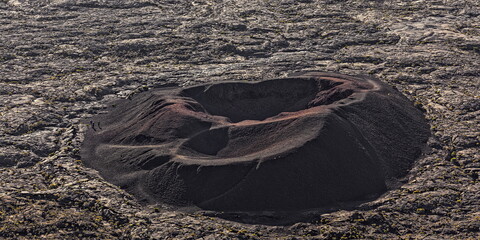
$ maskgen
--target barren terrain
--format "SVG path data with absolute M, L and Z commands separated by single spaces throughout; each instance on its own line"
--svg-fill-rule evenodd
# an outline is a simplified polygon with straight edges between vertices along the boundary
M 168 0 L 0 0 L 0 238 L 15 239 L 276 239 L 478 239 L 480 234 L 480 86 L 480 2 L 476 0 L 370 0 L 196 0 L 190 1 Z M 154 87 L 178 85 L 187 86 L 198 83 L 225 80 L 259 80 L 286 76 L 296 72 L 309 70 L 372 75 L 395 87 L 426 113 L 432 132 L 426 152 L 417 162 L 400 187 L 355 208 L 338 208 L 331 211 L 312 213 L 302 221 L 286 225 L 259 224 L 269 219 L 274 222 L 277 216 L 267 213 L 245 221 L 244 217 L 210 212 L 190 212 L 169 210 L 162 206 L 141 206 L 131 195 L 102 179 L 96 171 L 85 167 L 80 159 L 79 152 L 87 125 L 84 119 L 104 111 L 110 101 L 131 96 Z

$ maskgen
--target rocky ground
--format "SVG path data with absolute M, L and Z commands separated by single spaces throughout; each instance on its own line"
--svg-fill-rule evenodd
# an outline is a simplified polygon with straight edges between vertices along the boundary
M 361 239 L 478 239 L 480 235 L 480 89 L 480 2 L 476 0 L 261 0 L 137 0 L 0 0 L 0 239 L 72 239 L 76 238 L 107 239 Z M 213 213 L 171 211 L 159 206 L 140 206 L 133 197 L 102 179 L 95 170 L 84 167 L 78 154 L 86 127 L 83 119 L 103 111 L 110 101 L 163 85 L 190 85 L 201 82 L 225 80 L 255 80 L 286 76 L 301 70 L 333 71 L 348 74 L 366 74 L 375 76 L 399 89 L 419 107 L 424 110 L 432 130 L 428 151 L 415 165 L 402 186 L 385 194 L 372 202 L 364 203 L 353 209 L 310 214 L 308 219 L 287 225 L 244 224 L 241 219 L 226 220 Z M 275 220 L 275 216 L 266 214 L 260 218 Z

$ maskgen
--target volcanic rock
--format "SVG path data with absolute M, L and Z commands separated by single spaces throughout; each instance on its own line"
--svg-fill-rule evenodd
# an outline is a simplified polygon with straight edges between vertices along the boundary
M 148 203 L 165 203 L 177 206 L 194 205 L 203 209 L 229 211 L 294 210 L 320 207 L 339 202 L 362 199 L 368 196 L 384 192 L 406 174 L 412 164 L 421 152 L 429 135 L 429 129 L 421 112 L 400 93 L 379 80 L 363 76 L 356 77 L 332 73 L 308 72 L 286 78 L 252 82 L 219 82 L 184 88 L 174 87 L 157 89 L 136 95 L 132 100 L 123 100 L 115 104 L 110 112 L 93 119 L 82 149 L 82 159 L 88 166 L 99 170 L 105 179 L 127 190 Z

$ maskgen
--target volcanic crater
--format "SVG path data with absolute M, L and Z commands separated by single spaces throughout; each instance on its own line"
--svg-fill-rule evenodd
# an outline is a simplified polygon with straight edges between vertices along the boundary
M 420 154 L 430 133 L 422 113 L 400 93 L 381 81 L 363 76 L 350 76 L 333 73 L 307 72 L 286 78 L 252 82 L 217 82 L 184 88 L 178 87 L 157 89 L 138 94 L 131 100 L 121 100 L 108 113 L 94 117 L 92 127 L 87 133 L 82 150 L 82 158 L 87 166 L 97 169 L 105 179 L 127 190 L 143 202 L 168 204 L 176 206 L 196 206 L 206 210 L 225 211 L 292 211 L 323 207 L 335 203 L 362 199 L 373 194 L 382 193 L 391 188 L 403 177 Z

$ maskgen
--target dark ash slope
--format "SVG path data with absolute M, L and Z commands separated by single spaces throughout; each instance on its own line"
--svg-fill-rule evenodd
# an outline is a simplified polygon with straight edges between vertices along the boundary
M 397 179 L 404 176 L 420 153 L 429 135 L 429 129 L 420 111 L 401 94 L 378 80 L 337 74 L 312 72 L 292 78 L 275 79 L 258 82 L 223 82 L 186 88 L 170 88 L 154 90 L 142 93 L 132 99 L 116 103 L 111 112 L 95 118 L 87 134 L 82 151 L 82 160 L 89 166 L 99 170 L 102 176 L 141 199 L 151 203 L 164 203 L 178 205 L 193 205 L 210 210 L 233 211 L 298 210 L 322 207 L 347 200 L 359 200 L 366 196 L 386 191 L 386 180 L 390 185 Z

